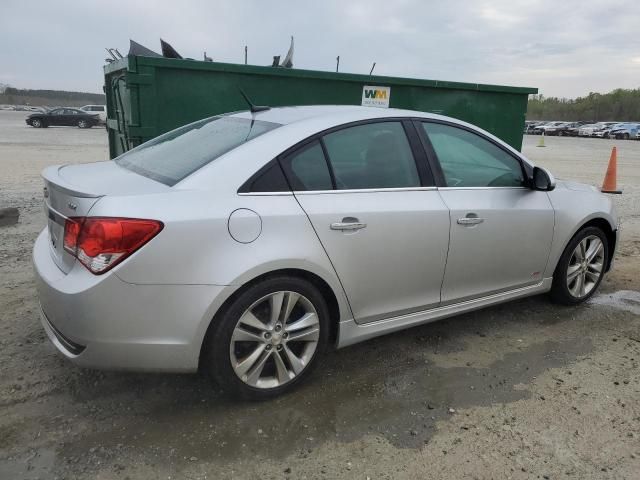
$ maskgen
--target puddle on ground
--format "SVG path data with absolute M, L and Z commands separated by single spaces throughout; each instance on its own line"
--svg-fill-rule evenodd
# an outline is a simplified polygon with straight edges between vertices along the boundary
M 625 311 L 630 312 L 636 315 L 640 315 L 640 292 L 631 290 L 623 290 L 610 294 L 600 294 L 593 297 L 588 302 L 592 304 L 608 306 Z

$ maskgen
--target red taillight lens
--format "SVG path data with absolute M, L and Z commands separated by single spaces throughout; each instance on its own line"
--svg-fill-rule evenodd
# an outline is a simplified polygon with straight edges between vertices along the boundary
M 163 227 L 162 222 L 154 220 L 102 217 L 83 217 L 67 219 L 65 223 L 64 248 L 73 255 L 94 274 L 102 274 L 112 268 L 141 247 L 161 231 Z

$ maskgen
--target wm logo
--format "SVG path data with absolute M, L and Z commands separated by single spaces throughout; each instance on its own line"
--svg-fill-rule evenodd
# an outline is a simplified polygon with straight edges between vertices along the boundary
M 366 89 L 364 90 L 365 98 L 370 99 L 378 99 L 382 100 L 387 98 L 387 92 L 386 90 Z

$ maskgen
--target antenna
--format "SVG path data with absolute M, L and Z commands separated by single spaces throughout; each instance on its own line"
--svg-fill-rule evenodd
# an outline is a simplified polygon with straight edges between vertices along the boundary
M 249 98 L 245 93 L 239 86 L 238 89 L 240 93 L 249 106 L 249 110 L 253 113 L 270 110 L 271 107 L 267 106 L 258 106 L 253 104 Z
M 244 64 L 247 65 L 248 46 L 246 45 L 245 44 L 244 51 Z
M 340 71 L 339 70 L 339 67 L 340 57 L 339 54 L 336 58 L 336 72 Z
M 376 65 L 376 61 L 375 63 L 374 61 L 370 71 L 369 75 L 372 75 L 372 73 Z

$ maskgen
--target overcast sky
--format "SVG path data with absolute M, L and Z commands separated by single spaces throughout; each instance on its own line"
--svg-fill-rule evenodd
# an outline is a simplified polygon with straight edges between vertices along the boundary
M 44 88 L 101 92 L 105 47 L 116 47 L 126 55 L 129 37 L 159 52 L 159 36 L 170 42 L 182 56 L 201 59 L 204 51 L 216 61 L 242 63 L 244 45 L 249 45 L 249 64 L 269 65 L 273 55 L 286 55 L 290 34 L 295 37 L 294 67 L 334 71 L 336 55 L 340 55 L 340 72 L 368 73 L 374 60 L 377 74 L 445 80 L 538 87 L 543 95 L 573 98 L 592 91 L 605 92 L 617 88 L 640 88 L 640 5 L 637 0 L 596 1 L 550 0 L 451 0 L 443 1 L 397 0 L 292 1 L 202 0 L 146 1 L 2 0 L 0 7 L 0 82 L 23 88 Z

